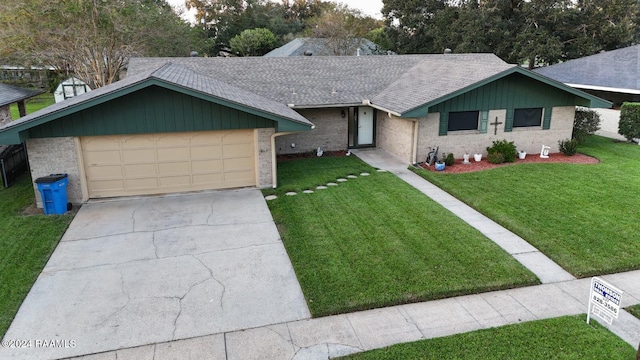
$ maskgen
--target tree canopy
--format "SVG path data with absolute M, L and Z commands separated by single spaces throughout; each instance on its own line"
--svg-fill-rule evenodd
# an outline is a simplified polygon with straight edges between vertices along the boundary
M 0 44 L 0 59 L 15 64 L 51 66 L 66 74 L 73 74 L 94 87 L 99 87 L 115 82 L 131 56 L 187 56 L 191 50 L 201 50 L 204 41 L 194 29 L 182 20 L 164 0 L 121 0 L 113 1 L 91 0 L 25 0 L 21 1 L 0 1 L 0 37 L 4 40 Z
M 636 0 L 409 0 L 383 0 L 384 6 L 382 12 L 386 19 L 386 34 L 392 45 L 392 49 L 400 53 L 438 53 L 449 47 L 455 52 L 493 52 L 510 63 L 528 63 L 530 67 L 545 65 L 593 54 L 600 51 L 628 46 L 638 41 L 640 32 L 638 27 L 639 5 Z

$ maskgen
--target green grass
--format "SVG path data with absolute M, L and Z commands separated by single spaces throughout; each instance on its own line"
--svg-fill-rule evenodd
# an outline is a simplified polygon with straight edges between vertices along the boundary
M 26 113 L 30 114 L 55 103 L 54 97 L 52 93 L 44 93 L 29 99 L 25 101 Z M 10 105 L 10 109 L 12 116 L 13 121 L 20 118 L 17 102 Z
M 537 278 L 491 241 L 421 193 L 390 173 L 379 173 L 355 157 L 316 158 L 282 162 L 277 165 L 281 183 L 278 189 L 264 192 L 278 194 L 280 198 L 268 202 L 313 316 L 321 316 L 400 304 L 534 284 L 538 283 Z M 358 175 L 363 171 L 371 172 L 371 176 L 361 176 L 325 190 L 318 190 L 313 194 L 283 195 L 285 191 L 308 189 L 350 174 Z
M 624 309 L 634 316 L 640 319 L 640 304 L 636 305 L 626 308 Z
M 625 271 L 640 268 L 640 223 L 638 219 L 640 212 L 640 145 L 622 143 L 593 135 L 579 148 L 580 152 L 599 158 L 601 163 L 594 165 L 550 164 L 522 164 L 473 173 L 457 174 L 442 174 L 415 169 L 417 173 L 525 239 L 574 275 L 580 277 Z
M 397 345 L 382 349 L 352 355 L 339 359 L 362 360 L 374 359 L 378 360 L 393 359 L 413 360 L 422 359 L 492 359 L 500 360 L 539 359 L 634 359 L 636 354 L 635 349 L 595 322 L 586 325 L 585 315 L 580 315 L 516 324 L 445 337 Z
M 24 174 L 11 188 L 0 188 L 0 235 L 0 290 L 0 338 L 4 336 L 19 307 L 46 263 L 72 219 L 72 215 L 52 216 L 38 215 L 26 216 L 22 215 L 23 209 L 34 203 L 34 194 L 31 180 L 28 174 Z

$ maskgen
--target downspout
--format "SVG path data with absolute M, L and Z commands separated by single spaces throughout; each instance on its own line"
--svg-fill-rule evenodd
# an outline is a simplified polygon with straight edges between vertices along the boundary
M 276 133 L 272 134 L 270 139 L 271 143 L 272 166 L 272 188 L 276 189 L 277 185 L 277 157 L 275 143 L 275 138 L 279 136 L 292 134 L 296 132 L 282 132 L 280 133 Z
M 412 158 L 412 164 L 415 165 L 417 164 L 417 152 L 418 140 L 419 120 L 417 119 L 410 119 L 414 122 L 413 137 Z

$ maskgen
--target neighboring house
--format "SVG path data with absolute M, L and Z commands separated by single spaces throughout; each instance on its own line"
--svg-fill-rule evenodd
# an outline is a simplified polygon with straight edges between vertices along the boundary
M 12 121 L 12 117 L 10 109 L 10 105 L 17 102 L 20 116 L 22 117 L 26 115 L 25 100 L 43 93 L 45 91 L 26 89 L 11 85 L 4 84 L 0 84 L 0 127 Z
M 552 145 L 571 135 L 575 106 L 610 107 L 610 103 L 514 65 L 507 64 L 492 54 L 436 54 L 424 55 L 343 57 L 227 58 L 138 58 L 130 60 L 128 74 L 123 80 L 51 106 L 0 129 L 0 143 L 17 143 L 26 140 L 33 179 L 61 171 L 69 174 L 69 199 L 75 203 L 93 198 L 238 187 L 269 187 L 277 185 L 275 155 L 316 151 L 318 147 L 327 151 L 376 146 L 391 152 L 409 164 L 424 161 L 430 148 L 435 146 L 460 158 L 465 153 L 484 152 L 494 139 L 515 141 L 517 148 L 532 153 L 539 152 L 542 144 Z
M 605 52 L 545 67 L 534 69 L 536 73 L 543 75 L 570 86 L 607 100 L 614 104 L 614 109 L 608 109 L 598 110 L 602 119 L 600 134 L 611 137 L 625 139 L 618 134 L 619 107 L 624 101 L 633 102 L 640 102 L 640 44 L 628 47 Z
M 303 38 L 297 38 L 284 45 L 269 52 L 263 57 L 278 57 L 301 56 L 325 56 L 348 55 L 358 56 L 387 54 L 387 51 L 382 51 L 376 44 L 365 38 L 340 39 L 318 38 L 312 38 L 307 37 Z

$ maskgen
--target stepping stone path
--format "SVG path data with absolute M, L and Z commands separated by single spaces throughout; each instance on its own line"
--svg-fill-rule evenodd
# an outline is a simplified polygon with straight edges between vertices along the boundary
M 329 187 L 334 186 L 338 186 L 340 182 L 346 182 L 350 179 L 357 179 L 357 175 L 349 175 L 345 178 L 338 178 L 336 181 L 338 182 L 330 182 L 326 184 L 326 186 L 321 185 L 314 188 L 317 190 L 323 190 Z M 268 201 L 277 199 L 277 195 L 270 195 L 264 198 Z M 288 192 L 284 194 L 287 196 L 294 196 L 298 194 L 295 192 Z M 311 194 L 315 191 L 308 189 L 302 192 L 306 194 Z M 369 173 L 364 172 L 359 175 L 364 176 L 369 176 Z M 377 170 L 383 172 L 386 170 Z

